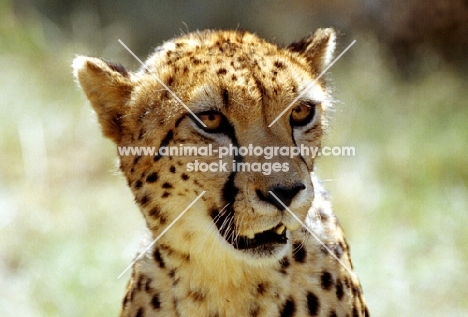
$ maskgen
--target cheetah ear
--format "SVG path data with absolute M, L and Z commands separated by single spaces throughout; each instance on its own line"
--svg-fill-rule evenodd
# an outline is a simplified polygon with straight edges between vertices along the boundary
M 107 62 L 101 59 L 82 56 L 79 56 L 74 59 L 73 64 L 74 76 L 78 81 L 97 114 L 104 135 L 118 144 L 122 140 L 123 130 L 122 118 L 126 111 L 126 104 L 130 97 L 133 87 L 132 83 L 126 70 L 123 66 Z
M 331 28 L 324 29 L 317 29 L 314 34 L 299 41 L 291 44 L 287 48 L 291 51 L 296 52 L 306 57 L 307 60 L 312 69 L 316 74 L 320 74 L 325 69 L 332 59 L 336 44 L 336 32 Z

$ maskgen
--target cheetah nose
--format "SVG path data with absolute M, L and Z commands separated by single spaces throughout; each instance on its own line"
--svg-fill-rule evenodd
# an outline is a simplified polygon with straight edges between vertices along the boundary
M 285 209 L 283 205 L 269 192 L 271 192 L 277 197 L 278 197 L 285 206 L 289 206 L 296 195 L 302 190 L 306 188 L 304 184 L 298 183 L 291 187 L 276 186 L 270 189 L 269 190 L 267 195 L 264 195 L 262 191 L 256 189 L 257 196 L 262 200 L 268 202 L 277 207 L 281 212 Z

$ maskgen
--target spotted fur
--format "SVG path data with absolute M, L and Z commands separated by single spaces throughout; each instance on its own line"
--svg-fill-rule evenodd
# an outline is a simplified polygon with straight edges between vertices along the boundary
M 123 302 L 122 316 L 205 317 L 233 317 L 368 316 L 359 282 L 353 273 L 348 244 L 331 208 L 328 196 L 317 179 L 313 176 L 314 158 L 310 156 L 285 157 L 277 155 L 271 159 L 234 154 L 220 159 L 228 166 L 227 171 L 202 172 L 188 171 L 188 164 L 195 161 L 211 163 L 221 161 L 217 156 L 172 156 L 159 154 L 151 155 L 120 155 L 120 168 L 125 176 L 146 221 L 150 242 L 174 221 L 199 194 L 206 193 L 135 263 Z M 152 146 L 159 149 L 177 146 L 211 146 L 215 149 L 225 146 L 319 146 L 326 126 L 331 97 L 324 81 L 320 79 L 313 87 L 308 87 L 330 62 L 335 45 L 335 32 L 331 29 L 319 29 L 311 36 L 284 48 L 268 42 L 248 32 L 234 31 L 207 31 L 188 34 L 167 42 L 157 48 L 138 72 L 130 72 L 123 67 L 97 58 L 77 57 L 74 62 L 75 75 L 96 112 L 104 134 L 119 146 Z M 234 171 L 231 164 L 233 160 L 245 163 L 261 163 L 274 162 L 287 165 L 289 170 L 270 173 Z M 305 223 L 324 244 L 319 243 L 269 192 L 277 195 L 291 211 Z M 292 111 L 307 111 L 305 121 L 298 125 Z M 214 120 L 214 131 L 203 127 L 197 118 Z M 267 126 L 294 100 L 293 106 L 270 127 Z M 195 117 L 182 105 L 181 101 L 194 113 Z

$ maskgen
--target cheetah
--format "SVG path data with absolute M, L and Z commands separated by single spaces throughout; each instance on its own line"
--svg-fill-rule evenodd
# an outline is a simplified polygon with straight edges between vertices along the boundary
M 325 80 L 318 77 L 331 61 L 337 36 L 332 28 L 318 30 L 311 35 L 286 47 L 281 47 L 246 31 L 207 30 L 184 34 L 159 46 L 138 71 L 132 72 L 121 65 L 97 58 L 78 56 L 73 62 L 74 74 L 96 113 L 104 135 L 121 148 L 155 147 L 155 153 L 124 154 L 119 150 L 120 169 L 125 177 L 146 222 L 149 241 L 133 265 L 120 317 L 234 317 L 369 316 L 359 281 L 354 273 L 347 242 L 331 206 L 329 196 L 314 174 L 314 157 L 310 155 L 276 155 L 272 157 L 239 153 L 242 147 L 279 148 L 320 147 L 332 105 L 332 97 Z M 162 150 L 182 148 L 196 149 L 188 156 Z M 193 162 L 204 163 L 211 168 L 195 169 Z M 213 154 L 223 148 L 231 149 L 225 156 Z M 194 151 L 202 148 L 213 150 L 211 155 Z M 242 162 L 242 170 L 235 166 Z

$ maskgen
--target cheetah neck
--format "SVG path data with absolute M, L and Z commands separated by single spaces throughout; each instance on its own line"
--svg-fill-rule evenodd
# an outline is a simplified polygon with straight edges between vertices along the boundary
M 181 316 L 207 316 L 215 310 L 221 316 L 237 316 L 240 309 L 245 311 L 240 316 L 250 316 L 254 310 L 271 311 L 272 315 L 279 309 L 275 303 L 284 301 L 290 281 L 290 277 L 286 272 L 289 261 L 286 256 L 283 260 L 269 265 L 256 265 L 237 258 L 224 256 L 224 258 L 217 256 L 203 258 L 195 256 L 187 257 L 173 250 L 169 250 L 163 246 L 157 246 L 153 252 L 154 259 L 146 258 L 144 265 L 137 267 L 144 275 L 159 281 L 157 285 L 167 285 L 161 290 L 157 290 L 163 298 L 175 300 L 177 308 L 181 312 Z

